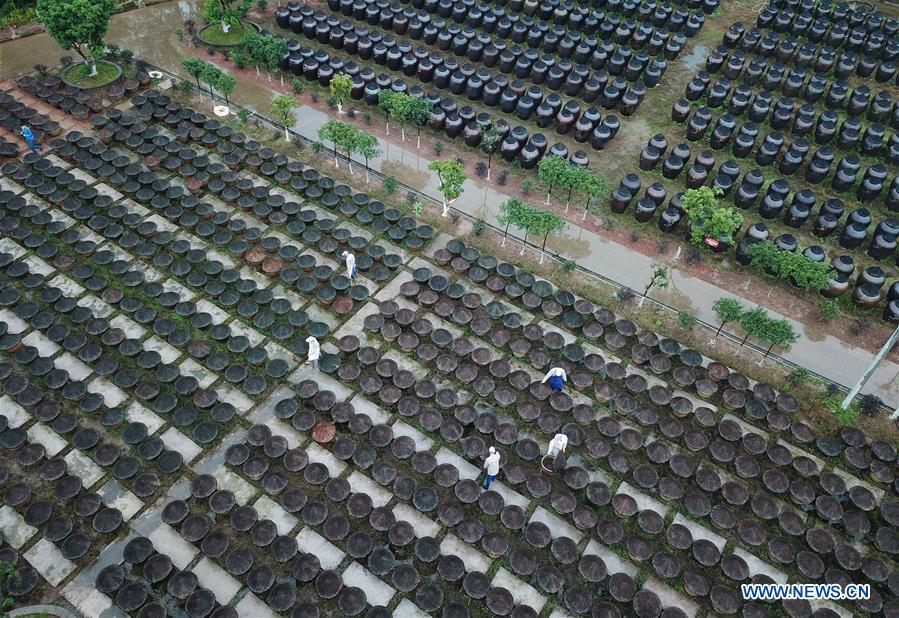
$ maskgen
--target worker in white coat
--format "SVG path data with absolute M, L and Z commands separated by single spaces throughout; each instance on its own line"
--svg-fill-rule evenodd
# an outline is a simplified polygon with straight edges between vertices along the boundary
M 564 369 L 560 367 L 552 367 L 546 374 L 541 382 L 542 383 L 549 381 L 551 390 L 561 392 L 567 379 L 567 375 Z
M 549 444 L 548 448 L 547 457 L 554 458 L 560 453 L 565 453 L 568 443 L 568 438 L 566 434 L 562 433 L 557 433 Z
M 341 254 L 345 259 L 346 268 L 347 272 L 347 276 L 351 281 L 355 279 L 356 275 L 356 259 L 353 253 L 345 251 Z
M 495 448 L 491 446 L 483 467 L 486 471 L 487 475 L 483 487 L 485 490 L 489 490 L 491 484 L 500 471 L 500 455 Z
M 305 339 L 308 346 L 308 351 L 306 363 L 312 365 L 316 369 L 318 368 L 318 364 L 321 354 L 321 349 L 318 341 L 314 336 L 310 336 Z

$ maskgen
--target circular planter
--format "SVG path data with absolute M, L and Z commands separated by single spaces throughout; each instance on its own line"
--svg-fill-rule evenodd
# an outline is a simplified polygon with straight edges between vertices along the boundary
M 123 71 L 120 65 L 104 60 L 97 61 L 99 74 L 99 64 L 114 68 L 114 77 L 110 77 L 104 80 L 89 83 L 89 85 L 82 85 L 78 80 L 71 75 L 73 71 L 84 65 L 84 63 L 73 64 L 60 74 L 61 81 L 67 85 L 80 90 L 94 90 L 116 82 L 121 78 Z
M 242 32 L 241 29 L 232 26 L 231 30 L 227 35 L 234 35 L 233 41 L 216 38 L 212 35 L 217 34 L 221 37 L 225 36 L 221 31 L 221 25 L 217 23 L 208 25 L 199 31 L 198 37 L 205 45 L 218 48 L 234 47 L 241 44 L 246 32 Z M 261 30 L 260 26 L 252 22 L 243 20 L 242 24 L 257 32 Z M 239 37 L 237 33 L 241 33 Z

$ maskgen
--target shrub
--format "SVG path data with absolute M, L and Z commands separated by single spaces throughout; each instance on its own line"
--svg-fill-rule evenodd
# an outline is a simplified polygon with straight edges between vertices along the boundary
M 242 69 L 246 68 L 249 64 L 249 60 L 245 51 L 240 48 L 236 48 L 231 54 L 231 59 L 237 69 Z
M 754 267 L 779 279 L 791 281 L 799 287 L 811 291 L 820 291 L 826 287 L 833 268 L 831 264 L 824 262 L 815 262 L 800 254 L 781 250 L 769 240 L 749 246 L 747 252 L 751 259 L 751 263 Z
M 569 273 L 573 272 L 577 267 L 577 263 L 572 260 L 566 260 L 563 264 L 563 268 L 564 272 Z
M 689 189 L 684 194 L 682 203 L 685 212 L 690 219 L 691 233 L 691 243 L 698 245 L 703 245 L 707 238 L 732 244 L 734 240 L 733 235 L 742 225 L 743 215 L 731 207 L 719 207 L 718 200 L 722 194 L 722 190 L 709 187 L 702 187 L 695 189 Z
M 487 166 L 485 162 L 480 161 L 475 164 L 475 172 L 477 176 L 482 178 L 486 176 L 487 170 Z
M 264 11 L 267 9 L 268 4 L 267 0 L 257 0 L 256 4 L 259 10 Z
M 479 218 L 474 221 L 473 227 L 474 235 L 478 236 L 482 235 L 486 228 L 486 223 L 483 219 Z
M 880 412 L 881 409 L 884 404 L 879 396 L 872 394 L 865 394 L 860 397 L 858 404 L 861 413 L 867 416 L 873 416 Z
M 291 86 L 293 93 L 298 95 L 302 93 L 304 89 L 304 85 L 303 81 L 299 78 L 294 78 L 291 82 Z
M 509 174 L 508 170 L 503 170 L 496 176 L 496 181 L 500 186 L 504 186 L 508 179 Z
M 841 316 L 841 311 L 837 299 L 829 299 L 822 302 L 820 306 L 821 316 L 819 321 L 825 321 L 837 319 Z
M 804 367 L 799 367 L 787 376 L 787 380 L 789 384 L 795 387 L 801 386 L 809 380 L 810 376 L 810 372 Z
M 398 186 L 398 182 L 396 178 L 392 176 L 386 176 L 383 180 L 384 189 L 388 195 L 394 193 Z
M 372 116 L 371 112 L 366 111 L 363 115 L 364 121 L 365 119 L 366 124 L 370 126 L 372 122 Z
M 324 145 L 319 141 L 314 141 L 311 146 L 312 151 L 317 154 L 322 152 L 324 148 Z M 280 136 L 280 131 L 279 134 Z
M 686 262 L 691 265 L 698 263 L 702 260 L 702 252 L 700 248 L 694 245 L 689 247 L 688 248 L 686 254 Z
M 685 311 L 680 311 L 678 314 L 678 319 L 681 326 L 685 329 L 689 329 L 696 325 L 698 321 L 696 317 Z
M 616 299 L 622 302 L 626 302 L 632 300 L 636 295 L 633 290 L 626 288 L 617 291 L 614 296 Z
M 443 152 L 444 148 L 444 143 L 439 140 L 435 142 L 434 147 L 434 151 L 437 156 L 438 156 Z
M 334 97 L 328 96 L 326 99 L 326 103 L 330 109 L 337 109 L 337 101 Z
M 422 203 L 416 201 L 411 205 L 411 209 L 413 213 L 416 217 L 420 217 L 423 213 L 424 207 Z
M 241 123 L 245 124 L 249 118 L 251 113 L 247 108 L 242 108 L 238 110 L 237 115 L 238 119 Z
M 522 191 L 524 195 L 528 195 L 532 192 L 534 187 L 534 182 L 529 179 L 525 179 L 527 180 L 522 181 L 521 186 Z

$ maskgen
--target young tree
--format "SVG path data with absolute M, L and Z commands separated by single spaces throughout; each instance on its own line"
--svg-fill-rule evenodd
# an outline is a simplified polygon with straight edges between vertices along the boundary
M 670 270 L 668 266 L 663 264 L 655 263 L 652 267 L 651 275 L 645 287 L 642 295 L 638 303 L 638 307 L 642 307 L 643 303 L 649 292 L 652 288 L 664 289 L 668 287 L 670 280 Z
M 293 112 L 297 105 L 296 101 L 292 95 L 288 94 L 279 94 L 272 99 L 271 112 L 277 121 L 285 127 L 285 141 L 289 141 L 289 128 L 296 124 L 296 118 Z
M 200 85 L 200 80 L 207 63 L 195 57 L 189 57 L 182 60 L 182 66 L 188 74 L 196 80 L 197 87 L 202 93 L 202 89 Z
M 519 255 L 523 255 L 525 251 L 527 239 L 530 234 L 534 232 L 539 232 L 539 228 L 538 221 L 540 209 L 536 207 L 527 204 L 514 212 L 516 220 L 512 223 L 524 232 L 522 240 L 521 250 Z
M 378 106 L 385 114 L 385 131 L 388 136 L 389 134 L 389 120 L 393 105 L 392 102 L 397 93 L 391 90 L 383 89 L 378 92 Z
M 508 199 L 500 205 L 500 214 L 497 219 L 499 224 L 504 226 L 504 234 L 501 246 L 505 245 L 508 233 L 509 226 L 518 222 L 518 212 L 527 206 L 523 201 L 516 197 L 513 197 Z
M 336 128 L 335 141 L 335 145 L 343 149 L 347 152 L 349 173 L 353 174 L 351 156 L 357 142 L 357 136 L 359 132 L 354 125 L 343 122 L 338 122 Z
M 353 84 L 352 78 L 348 75 L 344 73 L 338 73 L 332 77 L 329 83 L 329 91 L 331 96 L 337 104 L 339 114 L 343 113 L 342 107 L 344 102 L 349 98 Z
M 455 160 L 436 160 L 429 164 L 428 169 L 437 173 L 440 184 L 439 189 L 443 196 L 443 207 L 442 216 L 447 217 L 450 204 L 461 195 L 463 189 L 463 185 L 467 178 L 464 174 L 462 164 Z
M 564 218 L 549 210 L 538 210 L 531 230 L 536 234 L 543 234 L 543 240 L 541 248 L 540 263 L 542 264 L 544 260 L 546 243 L 549 235 L 565 228 L 566 223 Z
M 401 141 L 405 141 L 405 124 L 409 116 L 408 111 L 412 97 L 405 93 L 396 92 L 390 100 L 390 111 L 394 117 L 399 119 L 401 124 Z
M 765 331 L 767 324 L 770 320 L 766 311 L 760 307 L 756 307 L 744 312 L 740 317 L 739 322 L 746 334 L 740 344 L 741 348 L 746 342 L 750 336 L 760 339 Z
M 490 178 L 491 160 L 493 155 L 496 151 L 500 144 L 502 132 L 494 122 L 483 134 L 480 146 L 482 150 L 487 156 L 487 169 L 486 176 L 489 181 Z
M 365 159 L 366 179 L 367 183 L 370 179 L 370 169 L 367 162 L 381 153 L 378 140 L 375 136 L 365 132 L 359 131 L 356 136 L 356 141 L 353 149 Z
M 795 342 L 798 337 L 790 323 L 784 319 L 768 319 L 764 329 L 760 335 L 760 340 L 770 343 L 760 363 L 766 359 L 775 345 L 787 349 Z
M 585 220 L 592 200 L 603 196 L 608 191 L 608 186 L 604 178 L 597 174 L 593 173 L 588 173 L 585 178 L 581 189 L 587 198 L 582 219 Z
M 329 119 L 319 128 L 318 135 L 320 140 L 325 141 L 332 141 L 334 152 L 335 167 L 339 166 L 337 151 L 338 140 L 341 139 L 341 122 L 334 119 Z
M 548 184 L 546 203 L 549 204 L 550 199 L 553 187 L 557 184 L 563 184 L 565 175 L 568 170 L 569 163 L 562 157 L 554 155 L 550 155 L 541 159 L 538 165 L 538 178 L 543 182 Z
M 217 80 L 216 87 L 223 96 L 224 96 L 226 104 L 229 103 L 228 97 L 233 91 L 236 85 L 236 80 L 232 75 L 222 72 L 220 72 Z
M 91 75 L 97 75 L 96 63 L 97 59 L 104 49 L 104 40 L 110 19 L 116 8 L 116 0 L 38 0 L 36 6 L 37 14 L 47 31 L 64 50 L 73 49 L 91 69 Z
M 746 308 L 734 298 L 722 297 L 713 302 L 713 309 L 721 323 L 716 333 L 715 337 L 717 338 L 725 325 L 732 322 L 739 322 Z
M 204 19 L 211 23 L 216 22 L 220 23 L 222 31 L 227 34 L 232 26 L 235 26 L 244 29 L 240 18 L 244 17 L 251 6 L 252 0 L 242 0 L 240 4 L 236 4 L 236 0 L 207 0 L 204 9 Z
M 688 189 L 684 194 L 682 203 L 684 210 L 691 222 L 691 243 L 698 245 L 707 244 L 708 238 L 713 245 L 721 241 L 731 245 L 734 241 L 733 234 L 742 224 L 744 215 L 729 207 L 719 207 L 718 200 L 722 194 L 721 190 L 705 186 L 695 189 Z
M 257 78 L 260 74 L 259 67 L 266 64 L 266 45 L 265 38 L 256 32 L 246 34 L 243 40 L 242 46 L 248 57 L 255 67 Z
M 215 99 L 214 92 L 217 88 L 222 75 L 221 70 L 216 66 L 210 63 L 204 63 L 200 78 L 202 82 L 208 85 L 210 90 L 210 95 L 214 102 Z
M 587 181 L 588 172 L 586 168 L 569 162 L 562 178 L 562 184 L 569 189 L 566 201 L 566 212 L 568 211 L 570 204 L 572 194 L 574 190 L 583 190 Z
M 405 101 L 405 105 L 402 111 L 405 119 L 417 128 L 417 148 L 420 148 L 420 138 L 421 128 L 426 125 L 430 118 L 432 104 L 428 99 L 416 97 L 409 95 Z
M 266 40 L 265 51 L 266 67 L 269 74 L 268 78 L 271 82 L 271 70 L 278 70 L 280 83 L 282 87 L 284 86 L 283 73 L 281 62 L 288 49 L 287 41 L 282 37 L 276 37 L 270 36 L 265 38 Z

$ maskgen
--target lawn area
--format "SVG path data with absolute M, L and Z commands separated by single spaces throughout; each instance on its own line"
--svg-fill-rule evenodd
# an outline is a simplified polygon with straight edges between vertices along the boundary
M 85 89 L 91 89 L 107 85 L 117 80 L 121 74 L 122 69 L 119 65 L 105 60 L 97 61 L 97 71 L 96 75 L 91 75 L 91 65 L 87 63 L 80 63 L 72 65 L 63 71 L 61 77 L 69 83 L 77 87 Z
M 202 42 L 208 45 L 219 46 L 233 46 L 241 43 L 246 34 L 258 31 L 259 27 L 249 21 L 242 21 L 239 26 L 232 26 L 227 33 L 223 32 L 222 28 L 220 23 L 211 24 L 200 31 L 198 36 Z

